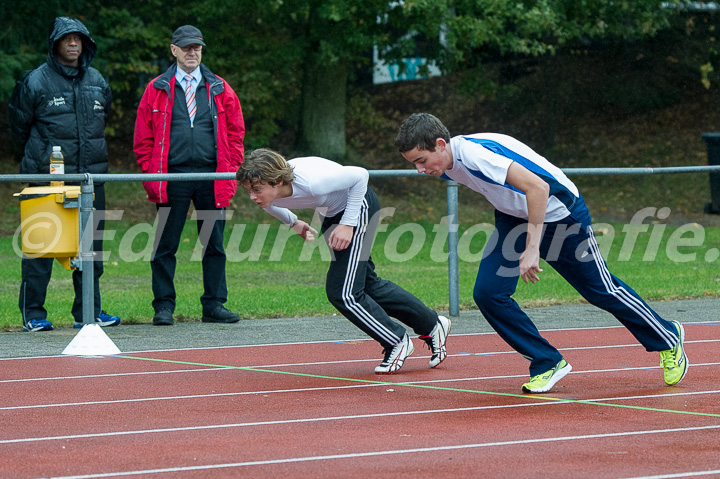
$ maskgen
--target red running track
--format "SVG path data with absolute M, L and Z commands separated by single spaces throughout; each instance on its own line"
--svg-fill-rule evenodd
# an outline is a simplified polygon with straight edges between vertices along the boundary
M 692 366 L 679 386 L 665 387 L 657 353 L 646 353 L 622 327 L 543 332 L 573 366 L 573 371 L 546 395 L 522 395 L 520 385 L 528 379 L 528 363 L 493 334 L 453 335 L 448 342 L 450 357 L 436 369 L 428 369 L 428 353 L 415 338 L 416 351 L 397 375 L 375 376 L 372 370 L 382 357 L 377 343 L 370 341 L 329 342 L 148 352 L 98 358 L 64 356 L 0 361 L 0 478 L 76 477 L 223 478 L 227 477 L 292 478 L 508 477 L 534 476 L 559 478 L 720 477 L 719 323 L 686 323 L 686 351 Z

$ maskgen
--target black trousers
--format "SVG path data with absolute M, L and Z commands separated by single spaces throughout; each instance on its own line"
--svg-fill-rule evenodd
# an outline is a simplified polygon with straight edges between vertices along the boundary
M 47 290 L 51 277 L 54 258 L 33 258 L 23 257 L 21 264 L 21 283 L 19 299 L 19 306 L 24 324 L 33 319 L 47 319 L 48 315 L 44 306 L 47 294 Z M 99 252 L 103 250 L 102 232 L 104 228 L 104 213 L 106 205 L 104 184 L 95 184 L 93 205 L 95 209 L 94 216 L 95 221 L 98 225 L 97 232 L 93 242 L 93 250 L 97 253 L 93 264 L 94 276 L 94 317 L 98 318 L 102 308 L 99 279 L 104 272 L 102 258 Z M 72 273 L 72 278 L 75 296 L 71 312 L 75 321 L 82 322 L 82 272 L 75 269 Z
M 326 282 L 326 291 L 328 299 L 335 308 L 360 329 L 378 342 L 385 348 L 393 346 L 401 341 L 405 334 L 405 328 L 392 320 L 390 316 L 394 317 L 411 328 L 416 334 L 425 335 L 430 333 L 438 321 L 438 315 L 413 295 L 391 281 L 382 279 L 377 275 L 370 254 L 372 243 L 379 220 L 379 203 L 376 195 L 372 189 L 368 188 L 361 210 L 359 224 L 355 227 L 351 244 L 346 249 L 339 251 L 331 250 L 334 256 L 327 273 Z M 322 226 L 323 235 L 327 238 L 332 227 L 338 224 L 343 215 L 342 211 L 336 216 L 324 219 Z
M 214 189 L 214 181 L 171 181 L 167 183 L 168 203 L 157 204 L 159 218 L 151 264 L 152 278 L 152 288 L 154 296 L 153 307 L 156 312 L 164 308 L 174 311 L 176 303 L 176 291 L 174 285 L 174 277 L 176 269 L 176 255 L 191 202 L 197 212 L 197 227 L 199 239 L 202 246 L 202 266 L 204 291 L 200 299 L 204 311 L 211 311 L 227 301 L 226 266 L 226 258 L 223 242 L 225 219 L 225 209 L 216 207 Z

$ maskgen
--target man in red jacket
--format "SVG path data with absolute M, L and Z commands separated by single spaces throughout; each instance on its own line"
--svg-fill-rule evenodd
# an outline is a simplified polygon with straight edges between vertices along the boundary
M 163 74 L 151 81 L 146 88 L 138 109 L 134 138 L 134 151 L 143 173 L 182 173 L 235 172 L 243 160 L 245 127 L 239 100 L 230 85 L 202 64 L 202 49 L 205 45 L 201 31 L 190 24 L 178 28 L 173 35 L 170 48 L 176 62 Z M 223 243 L 225 211 L 238 186 L 234 180 L 203 181 L 148 181 L 143 183 L 149 200 L 157 204 L 159 219 L 151 265 L 154 315 L 153 325 L 172 325 L 176 299 L 174 281 L 176 254 L 191 201 L 197 212 L 197 231 L 203 250 L 202 261 L 204 292 L 201 298 L 203 322 L 235 323 L 240 317 L 223 306 L 227 300 L 226 259 Z

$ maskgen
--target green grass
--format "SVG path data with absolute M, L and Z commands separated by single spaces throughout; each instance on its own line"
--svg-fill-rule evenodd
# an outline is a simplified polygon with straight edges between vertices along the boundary
M 289 233 L 285 227 L 270 218 L 269 222 L 229 222 L 226 229 L 228 300 L 227 306 L 246 318 L 255 318 L 329 315 L 337 313 L 325 298 L 324 285 L 328 252 L 320 239 L 318 249 Z M 634 248 L 628 248 L 630 238 L 623 231 L 623 224 L 596 224 L 600 245 L 606 249 L 610 270 L 639 292 L 647 300 L 666 300 L 684 298 L 717 297 L 719 276 L 715 254 L 720 248 L 720 228 L 708 227 L 693 230 L 683 227 L 649 224 L 646 232 L 638 233 Z M 387 229 L 378 233 L 372 255 L 380 275 L 396 282 L 416 295 L 434 309 L 448 311 L 448 274 L 444 242 L 435 241 L 437 226 L 429 222 L 391 223 L 384 221 Z M 152 223 L 138 223 L 131 232 L 127 224 L 116 222 L 107 227 L 117 229 L 112 239 L 107 239 L 105 248 L 110 254 L 101 283 L 104 308 L 122 317 L 125 323 L 148 323 L 153 316 L 150 267 L 146 259 L 149 252 L 150 237 L 143 231 L 133 236 L 132 231 L 148 230 Z M 201 263 L 192 256 L 197 237 L 194 222 L 188 220 L 178 254 L 178 266 L 175 280 L 178 296 L 176 319 L 196 322 L 201 315 L 202 274 Z M 20 259 L 14 251 L 11 236 L 0 239 L 0 266 L 9 274 L 0 287 L 0 329 L 7 331 L 18 331 L 21 322 L 17 304 L 20 279 Z M 472 294 L 478 261 L 491 225 L 464 223 L 460 225 L 460 234 L 470 231 L 460 241 L 460 309 L 475 309 Z M 544 265 L 540 283 L 526 286 L 521 280 L 515 298 L 524 307 L 583 302 L 581 297 L 548 266 Z M 71 274 L 56 262 L 46 304 L 50 320 L 58 327 L 70 327 L 72 320 L 70 312 L 73 297 Z M 704 237 L 696 240 L 694 245 L 666 248 L 673 235 L 687 241 L 700 232 L 704 232 Z M 677 254 L 696 255 L 692 261 Z

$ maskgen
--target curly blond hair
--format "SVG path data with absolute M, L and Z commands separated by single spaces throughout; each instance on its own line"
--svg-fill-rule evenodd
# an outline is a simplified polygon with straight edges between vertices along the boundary
M 293 169 L 287 162 L 283 156 L 273 150 L 265 148 L 261 148 L 255 150 L 245 157 L 236 174 L 236 178 L 239 184 L 243 185 L 247 184 L 252 185 L 258 183 L 268 184 L 274 186 L 282 182 L 289 185 L 294 179 Z

